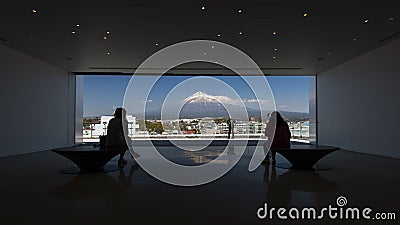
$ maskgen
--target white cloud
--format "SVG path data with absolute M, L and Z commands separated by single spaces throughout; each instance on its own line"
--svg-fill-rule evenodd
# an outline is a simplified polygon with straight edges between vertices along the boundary
M 289 106 L 287 105 L 278 105 L 278 108 L 283 109 L 287 108 Z
M 246 99 L 248 100 L 243 100 L 243 102 L 248 103 L 254 103 L 265 104 L 271 102 L 268 100 L 254 99 Z

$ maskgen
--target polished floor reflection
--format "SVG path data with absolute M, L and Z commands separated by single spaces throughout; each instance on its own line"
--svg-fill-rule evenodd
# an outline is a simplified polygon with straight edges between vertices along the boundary
M 343 151 L 336 151 L 319 162 L 334 169 L 317 172 L 312 171 L 280 169 L 264 163 L 252 173 L 247 170 L 253 149 L 249 146 L 244 155 L 236 166 L 223 177 L 209 184 L 195 187 L 180 187 L 162 183 L 149 175 L 139 167 L 133 159 L 120 171 L 105 173 L 74 175 L 59 174 L 58 170 L 71 166 L 71 162 L 49 151 L 0 158 L 0 175 L 1 179 L 0 194 L 1 203 L 0 210 L 1 224 L 113 224 L 117 223 L 148 224 L 266 224 L 309 223 L 314 221 L 286 221 L 275 218 L 272 220 L 259 220 L 256 215 L 256 210 L 266 202 L 272 207 L 314 207 L 318 208 L 336 204 L 336 198 L 342 195 L 347 197 L 348 205 L 362 207 L 368 206 L 377 211 L 399 213 L 400 185 L 400 160 Z M 159 151 L 176 162 L 188 165 L 204 164 L 215 158 L 221 148 L 209 148 L 202 152 L 179 152 L 170 147 L 160 147 Z M 357 221 L 326 220 L 327 223 L 352 223 Z M 234 147 L 226 155 L 225 160 L 236 154 Z M 384 221 L 385 224 L 395 224 L 399 221 Z M 284 158 L 278 157 L 278 162 L 286 162 Z M 117 163 L 116 158 L 109 163 Z

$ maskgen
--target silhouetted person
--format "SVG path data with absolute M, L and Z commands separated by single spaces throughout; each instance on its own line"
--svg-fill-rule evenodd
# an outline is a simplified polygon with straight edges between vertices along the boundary
M 107 136 L 105 146 L 108 147 L 120 147 L 126 150 L 120 153 L 120 157 L 118 161 L 118 165 L 123 165 L 127 163 L 127 161 L 123 158 L 125 153 L 125 152 L 129 147 L 131 144 L 131 140 L 128 136 L 127 134 L 128 130 L 128 122 L 126 118 L 126 110 L 122 108 L 117 108 L 114 113 L 114 118 L 109 121 L 107 129 Z
M 229 117 L 227 121 L 228 129 L 228 139 L 230 139 L 232 127 L 231 119 L 230 121 Z
M 271 115 L 269 120 L 267 122 L 267 128 L 266 126 L 265 134 L 268 138 L 268 142 L 266 143 L 271 143 L 270 149 L 271 147 L 271 149 L 268 153 L 267 158 L 265 159 L 267 163 L 269 162 L 269 158 L 271 158 L 273 164 L 276 164 L 276 153 L 273 148 L 289 148 L 290 146 L 290 139 L 291 135 L 288 124 L 286 123 L 278 111 L 274 111 Z M 275 127 L 275 132 L 272 131 Z M 273 139 L 272 138 L 272 137 L 273 132 L 274 134 Z M 271 138 L 272 139 L 272 144 L 271 142 Z

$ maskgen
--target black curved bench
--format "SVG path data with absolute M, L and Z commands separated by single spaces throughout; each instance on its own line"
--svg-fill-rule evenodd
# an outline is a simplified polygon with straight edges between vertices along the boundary
M 79 145 L 75 146 L 53 149 L 52 151 L 65 157 L 72 161 L 78 167 L 66 168 L 59 171 L 62 173 L 72 174 L 81 173 L 89 173 L 106 172 L 110 172 L 118 170 L 118 166 L 105 166 L 110 160 L 119 154 L 124 152 L 128 149 L 124 148 L 106 147 L 96 147 L 92 145 Z
M 317 170 L 322 170 L 330 168 L 319 167 L 315 167 L 315 164 L 321 159 L 327 155 L 331 153 L 340 149 L 340 148 L 336 147 L 319 145 L 312 145 L 305 144 L 301 145 L 293 145 L 289 148 L 271 148 L 271 150 L 280 154 L 288 160 L 292 164 L 290 165 L 282 163 L 277 164 L 277 167 L 291 169 L 300 169 Z

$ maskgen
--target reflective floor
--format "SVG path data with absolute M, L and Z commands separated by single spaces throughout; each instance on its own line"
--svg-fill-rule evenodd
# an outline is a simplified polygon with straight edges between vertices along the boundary
M 127 156 L 128 163 L 122 170 L 109 173 L 74 175 L 59 174 L 59 170 L 73 165 L 66 159 L 49 151 L 0 158 L 0 217 L 1 224 L 159 224 L 298 224 L 321 223 L 321 221 L 299 220 L 281 220 L 277 218 L 261 220 L 257 218 L 256 210 L 267 202 L 269 207 L 314 207 L 319 208 L 331 205 L 336 206 L 336 199 L 340 196 L 346 196 L 349 207 L 370 207 L 376 212 L 395 212 L 399 218 L 400 182 L 400 160 L 344 151 L 338 151 L 321 160 L 320 164 L 331 167 L 331 170 L 317 172 L 309 171 L 280 169 L 265 164 L 258 167 L 253 173 L 247 170 L 253 149 L 249 146 L 244 155 L 236 166 L 223 177 L 211 183 L 195 187 L 179 187 L 163 183 L 149 175 L 138 166 L 134 159 Z M 220 148 L 211 148 L 203 152 L 177 152 L 173 147 L 159 147 L 159 151 L 173 161 L 187 165 L 196 165 L 203 164 L 216 157 L 216 152 L 220 152 Z M 324 223 L 332 224 L 373 223 L 398 224 L 398 220 L 380 221 L 332 220 L 325 218 Z M 287 161 L 278 155 L 277 163 Z M 116 164 L 118 158 L 114 158 L 109 164 Z

